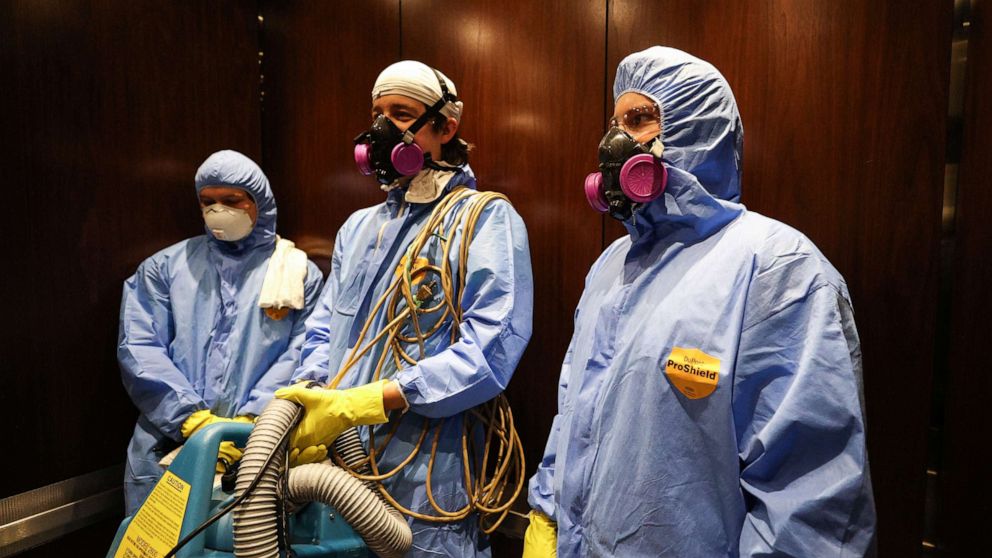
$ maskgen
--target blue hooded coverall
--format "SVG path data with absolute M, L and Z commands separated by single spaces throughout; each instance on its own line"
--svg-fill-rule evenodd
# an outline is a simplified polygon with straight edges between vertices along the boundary
M 397 433 L 379 459 L 379 471 L 390 471 L 409 454 L 420 436 L 426 416 L 432 426 L 443 424 L 431 482 L 436 501 L 447 511 L 457 511 L 468 503 L 463 484 L 461 435 L 463 412 L 499 395 L 507 385 L 531 335 L 533 285 L 527 235 L 523 221 L 509 203 L 499 200 L 489 203 L 479 219 L 467 261 L 458 261 L 462 230 L 457 229 L 449 256 L 454 274 L 462 265 L 468 270 L 465 291 L 457 294 L 463 308 L 462 323 L 447 323 L 425 341 L 425 356 L 415 365 L 398 370 L 389 358 L 381 377 L 396 379 L 411 408 L 404 415 L 394 412 L 390 418 L 400 422 Z M 406 250 L 438 202 L 410 204 L 404 200 L 404 188 L 394 188 L 384 203 L 354 212 L 337 233 L 331 269 L 319 303 L 308 321 L 301 366 L 294 378 L 327 382 L 337 374 L 381 294 L 387 289 Z M 489 556 L 488 541 L 480 537 L 477 518 L 474 514 L 456 523 L 431 523 L 410 519 L 414 543 L 408 557 Z M 420 513 L 437 515 L 427 498 L 425 484 L 431 445 L 430 436 L 412 462 L 393 477 L 382 482 L 401 505 Z M 376 363 L 384 348 L 381 342 L 347 373 L 338 387 L 342 389 L 372 382 Z M 475 189 L 475 180 L 467 166 L 452 175 L 445 188 L 445 194 L 458 185 Z M 442 256 L 438 240 L 432 239 L 420 255 L 438 266 Z M 366 342 L 386 325 L 385 311 L 378 314 L 369 330 Z M 381 444 L 392 424 L 376 426 L 377 444 Z M 430 330 L 438 315 L 421 318 L 422 330 Z M 451 327 L 459 328 L 459 340 L 450 344 Z M 417 344 L 404 347 L 415 359 L 419 356 Z M 362 429 L 363 440 L 368 443 L 367 429 Z M 445 222 L 449 224 L 456 208 Z
M 124 485 L 127 516 L 136 512 L 163 472 L 157 461 L 183 441 L 180 428 L 192 412 L 206 408 L 221 418 L 260 413 L 277 388 L 287 385 L 297 365 L 306 321 L 318 298 L 323 277 L 315 264 L 309 261 L 304 287 L 305 307 L 277 321 L 268 317 L 257 302 L 276 240 L 276 202 L 263 171 L 243 154 L 223 150 L 210 156 L 197 171 L 195 181 L 197 192 L 205 186 L 241 187 L 251 195 L 257 206 L 257 220 L 250 234 L 238 242 L 219 241 L 209 233 L 174 244 L 145 260 L 125 283 L 121 306 L 118 357 L 124 386 L 140 413 L 128 450 Z
M 624 224 L 630 234 L 612 243 L 591 267 L 574 319 L 574 334 L 560 374 L 558 408 L 542 462 L 530 483 L 529 504 L 558 522 L 558 557 L 603 556 L 644 557 L 786 556 L 819 558 L 864 555 L 873 540 L 875 514 L 865 442 L 860 347 L 845 281 L 808 238 L 788 226 L 749 211 L 739 203 L 743 130 L 734 98 L 724 78 L 709 64 L 674 49 L 656 47 L 626 57 L 618 68 L 613 98 L 635 91 L 653 99 L 662 110 L 664 156 L 670 175 L 664 195 L 644 205 Z M 718 361 L 715 391 L 692 399 L 679 390 L 667 370 L 684 369 L 693 348 Z

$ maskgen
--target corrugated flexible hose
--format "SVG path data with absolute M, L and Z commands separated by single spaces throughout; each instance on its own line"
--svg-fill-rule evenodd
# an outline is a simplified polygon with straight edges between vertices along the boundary
M 315 501 L 332 506 L 362 538 L 373 552 L 384 558 L 402 557 L 412 545 L 412 532 L 402 515 L 382 500 L 377 491 L 338 467 L 326 463 L 306 465 L 289 470 L 285 495 L 282 474 L 285 468 L 286 452 L 279 450 L 266 469 L 258 485 L 234 511 L 234 555 L 239 558 L 279 558 L 279 520 L 284 498 L 296 503 Z M 241 463 L 236 485 L 236 495 L 241 496 L 262 468 L 267 457 L 275 448 L 285 431 L 290 428 L 298 411 L 298 406 L 293 402 L 273 399 L 258 419 L 248 441 Z M 357 463 L 366 458 L 356 431 L 352 429 L 340 438 L 336 444 L 339 453 L 347 463 Z

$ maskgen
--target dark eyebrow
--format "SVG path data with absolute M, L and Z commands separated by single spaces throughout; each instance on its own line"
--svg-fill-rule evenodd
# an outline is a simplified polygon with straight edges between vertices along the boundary
M 417 111 L 417 107 L 415 105 L 398 102 L 394 102 L 389 105 L 390 110 L 395 110 L 399 109 L 404 110 L 415 113 Z

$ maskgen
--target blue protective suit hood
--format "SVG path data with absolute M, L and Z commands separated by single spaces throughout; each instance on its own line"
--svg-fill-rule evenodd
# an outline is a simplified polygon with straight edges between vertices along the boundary
M 635 92 L 646 96 L 656 102 L 661 110 L 663 122 L 661 139 L 665 147 L 663 160 L 669 169 L 669 181 L 664 195 L 640 208 L 625 224 L 635 240 L 650 230 L 691 227 L 705 236 L 737 216 L 737 207 L 723 202 L 739 202 L 743 138 L 743 128 L 734 96 L 727 82 L 717 69 L 710 64 L 679 50 L 665 47 L 653 47 L 625 57 L 619 65 L 613 90 L 615 101 L 626 93 Z
M 204 188 L 210 186 L 227 186 L 243 189 L 251 195 L 257 206 L 257 219 L 252 231 L 245 239 L 232 242 L 217 240 L 205 226 L 206 233 L 213 247 L 228 253 L 237 253 L 272 245 L 276 239 L 277 206 L 267 178 L 259 166 L 245 155 L 233 150 L 222 150 L 211 155 L 199 167 L 195 176 L 195 184 L 197 195 Z

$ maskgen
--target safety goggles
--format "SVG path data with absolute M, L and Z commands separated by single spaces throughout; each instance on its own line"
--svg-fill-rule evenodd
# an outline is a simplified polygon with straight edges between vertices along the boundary
M 660 108 L 654 102 L 632 108 L 627 111 L 619 118 L 615 116 L 608 123 L 609 127 L 617 127 L 631 135 L 634 140 L 643 143 L 660 134 L 662 121 Z

